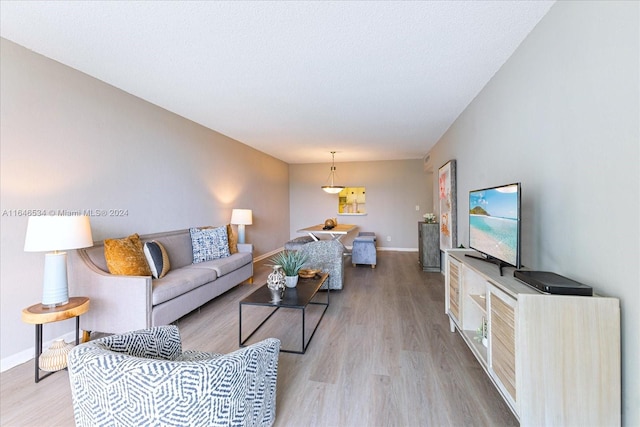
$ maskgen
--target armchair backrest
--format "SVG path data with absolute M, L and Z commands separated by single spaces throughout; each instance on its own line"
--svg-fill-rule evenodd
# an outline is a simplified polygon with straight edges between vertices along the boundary
M 182 359 L 178 327 L 173 326 L 162 326 L 146 330 L 111 336 L 79 345 L 71 351 L 68 358 L 69 373 L 76 426 L 187 425 L 191 426 L 228 425 L 252 426 L 274 424 L 275 414 L 277 369 L 280 341 L 272 338 L 224 355 L 211 354 L 209 358 Z
M 112 335 L 87 343 L 86 347 L 93 347 L 108 352 L 122 353 L 131 356 L 147 359 L 173 360 L 182 354 L 182 350 L 181 339 L 178 327 L 174 325 L 168 325 L 135 331 L 123 334 Z
M 307 255 L 307 261 L 304 267 L 313 268 L 317 268 L 329 273 L 329 289 L 342 289 L 344 281 L 344 260 L 343 256 L 345 249 L 344 245 L 339 240 L 320 240 L 307 243 L 301 246 L 299 250 Z

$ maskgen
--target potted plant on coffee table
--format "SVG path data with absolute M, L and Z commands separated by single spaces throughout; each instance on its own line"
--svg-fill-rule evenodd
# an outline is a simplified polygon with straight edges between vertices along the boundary
M 293 289 L 297 284 L 299 271 L 307 260 L 307 255 L 299 251 L 290 251 L 286 250 L 273 256 L 270 261 L 277 265 L 280 265 L 285 274 L 286 286 Z

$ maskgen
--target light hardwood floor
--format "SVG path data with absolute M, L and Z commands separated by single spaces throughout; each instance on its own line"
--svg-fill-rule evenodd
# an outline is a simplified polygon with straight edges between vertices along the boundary
M 417 254 L 409 252 L 379 252 L 377 268 L 346 264 L 345 290 L 330 293 L 330 306 L 304 355 L 281 353 L 279 361 L 276 426 L 483 426 L 518 425 L 517 421 L 459 335 L 450 332 L 444 309 L 444 283 L 442 274 L 422 272 L 417 261 Z M 67 371 L 59 372 L 35 385 L 33 381 L 33 360 L 1 374 L 0 423 L 4 426 L 73 426 L 73 414 Z M 266 281 L 270 269 L 262 264 L 256 266 L 254 285 L 240 285 L 178 321 L 183 341 L 183 348 L 219 352 L 230 352 L 238 349 L 238 301 Z M 292 336 L 281 336 L 284 343 L 299 335 L 297 319 L 286 313 L 276 321 L 285 329 L 293 324 Z M 243 318 L 250 322 L 259 312 L 243 311 Z

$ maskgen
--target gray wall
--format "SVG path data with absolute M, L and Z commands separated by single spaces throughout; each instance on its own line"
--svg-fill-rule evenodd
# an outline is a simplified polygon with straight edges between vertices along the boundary
M 409 160 L 336 163 L 336 184 L 352 187 L 366 187 L 366 216 L 338 215 L 338 196 L 325 193 L 320 187 L 327 184 L 331 163 L 315 164 L 290 164 L 290 195 L 291 201 L 290 212 L 291 224 L 290 231 L 291 237 L 302 236 L 295 231 L 310 226 L 323 223 L 325 219 L 336 217 L 339 223 L 359 225 L 359 231 L 371 231 L 377 233 L 379 249 L 418 250 L 418 233 L 417 223 L 425 212 L 433 212 L 432 175 L 424 172 L 422 160 Z M 342 240 L 348 247 L 358 232 L 349 235 Z M 331 159 L 328 149 L 326 158 Z
M 122 217 L 95 217 L 91 219 L 94 239 L 172 230 L 207 224 L 218 225 L 228 224 L 232 207 L 251 208 L 254 214 L 254 224 L 246 228 L 247 241 L 253 243 L 258 256 L 280 247 L 289 238 L 289 201 L 288 164 L 130 95 L 70 68 L 31 52 L 2 38 L 1 45 L 1 194 L 1 323 L 1 353 L 3 368 L 33 357 L 33 326 L 21 322 L 21 309 L 41 301 L 44 254 L 23 252 L 27 217 L 13 210 L 23 209 L 68 210 L 95 209 L 127 209 L 127 215 Z M 70 320 L 44 326 L 45 341 L 73 331 L 74 323 Z
M 468 245 L 468 192 L 474 189 L 520 181 L 523 189 L 523 220 L 522 257 L 524 265 L 533 269 L 554 271 L 590 285 L 600 294 L 619 298 L 622 310 L 623 421 L 625 425 L 640 425 L 640 374 L 638 366 L 640 317 L 638 308 L 640 280 L 639 269 L 639 108 L 639 2 L 558 2 L 430 152 L 437 166 L 452 158 L 457 160 L 459 242 Z M 554 328 L 541 320 L 541 327 Z

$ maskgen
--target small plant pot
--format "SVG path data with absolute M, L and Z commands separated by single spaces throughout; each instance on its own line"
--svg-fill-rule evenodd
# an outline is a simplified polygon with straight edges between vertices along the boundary
M 293 276 L 285 276 L 285 285 L 289 288 L 293 288 L 297 286 L 299 276 L 297 275 Z

